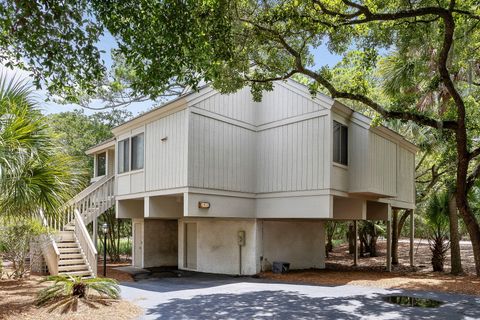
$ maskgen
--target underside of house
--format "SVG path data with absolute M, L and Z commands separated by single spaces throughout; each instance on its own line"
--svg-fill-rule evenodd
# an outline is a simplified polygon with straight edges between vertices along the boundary
M 56 227 L 63 232 L 70 232 L 90 272 L 95 274 L 96 252 L 92 239 L 84 227 L 89 223 L 96 224 L 97 217 L 115 204 L 117 218 L 132 219 L 133 243 L 133 265 L 140 268 L 167 267 L 213 273 L 251 275 L 272 268 L 273 262 L 288 262 L 291 269 L 325 268 L 325 222 L 332 220 L 342 221 L 381 220 L 387 223 L 387 254 L 386 268 L 390 269 L 392 209 L 415 209 L 414 178 L 416 147 L 394 132 L 382 126 L 372 126 L 370 119 L 323 95 L 312 97 L 306 88 L 293 81 L 275 83 L 275 90 L 265 93 L 261 102 L 254 102 L 248 89 L 224 96 L 208 86 L 187 94 L 113 129 L 115 138 L 93 147 L 86 152 L 95 158 L 95 176 L 90 187 L 69 203 L 66 218 Z M 64 265 L 61 251 L 57 257 L 57 272 L 72 272 Z M 51 248 L 49 255 L 55 258 L 55 250 Z M 49 269 L 55 268 L 55 262 L 50 262 Z M 353 257 L 358 258 L 358 247 Z M 57 238 L 55 244 L 63 243 Z

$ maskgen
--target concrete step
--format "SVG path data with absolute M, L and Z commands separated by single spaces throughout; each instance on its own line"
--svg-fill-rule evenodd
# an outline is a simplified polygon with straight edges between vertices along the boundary
M 70 253 L 81 253 L 81 249 L 77 246 L 75 247 L 59 248 L 59 250 L 60 254 L 67 253 L 67 254 Z
M 71 265 L 59 266 L 58 270 L 60 271 L 58 272 L 65 272 L 84 271 L 89 271 L 88 266 L 85 264 L 78 264 L 76 265 Z
M 83 258 L 81 259 L 73 259 L 63 260 L 59 260 L 59 266 L 68 265 L 84 264 L 85 262 Z
M 71 272 L 59 272 L 60 275 L 67 275 L 76 276 L 87 277 L 91 277 L 92 275 L 90 271 L 73 271 Z
M 83 255 L 80 253 L 61 253 L 60 256 L 60 261 L 68 259 L 83 259 Z

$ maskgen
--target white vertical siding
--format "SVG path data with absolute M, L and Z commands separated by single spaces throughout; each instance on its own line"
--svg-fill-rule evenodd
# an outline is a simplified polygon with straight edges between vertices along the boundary
M 145 148 L 146 152 L 145 161 L 145 179 L 146 191 L 158 190 L 179 187 L 187 186 L 187 111 L 183 110 L 146 124 L 145 141 Z M 167 137 L 167 141 L 160 140 Z
M 258 132 L 257 157 L 257 192 L 261 193 L 270 192 L 294 191 L 307 190 L 315 190 L 325 188 L 324 179 L 324 167 L 325 155 L 324 140 L 327 117 L 323 116 L 265 130 Z
M 192 102 L 192 105 L 198 108 L 206 110 L 216 114 L 219 114 L 229 118 L 238 120 L 246 123 L 253 124 L 255 120 L 255 104 L 253 101 L 249 88 L 247 87 L 233 94 L 223 95 L 219 93 L 215 92 L 205 99 L 197 102 Z
M 189 145 L 189 186 L 201 188 L 217 189 L 231 191 L 250 192 L 254 192 L 255 178 L 254 154 L 255 142 L 255 132 L 251 130 L 218 120 L 193 113 L 191 113 Z
M 369 143 L 369 161 L 367 166 L 370 173 L 370 185 L 373 192 L 396 196 L 397 174 L 396 172 L 397 168 L 397 144 L 374 133 L 370 132 Z
M 397 174 L 398 174 L 397 183 L 397 200 L 411 203 L 415 203 L 415 157 L 414 153 L 406 149 L 399 146 L 398 149 Z
M 325 106 L 322 106 L 319 101 L 314 100 L 310 97 L 298 93 L 284 84 L 276 84 L 273 91 L 263 93 L 262 101 L 256 105 L 257 117 L 255 123 L 257 125 L 261 125 L 309 113 L 325 109 Z
M 249 88 L 244 88 L 236 93 L 227 95 L 220 94 L 213 91 L 205 94 L 208 97 L 204 99 L 195 99 L 190 102 L 190 106 L 194 106 L 198 108 L 206 110 L 216 114 L 257 126 L 314 112 L 327 109 L 329 107 L 323 102 L 319 100 L 313 99 L 309 96 L 286 84 L 282 83 L 276 83 L 273 91 L 263 93 L 263 97 L 261 102 L 254 102 Z
M 370 187 L 367 168 L 368 163 L 369 145 L 368 136 L 369 132 L 368 129 L 363 127 L 358 124 L 351 122 L 348 127 L 348 160 L 349 182 L 349 189 L 353 192 L 358 192 Z

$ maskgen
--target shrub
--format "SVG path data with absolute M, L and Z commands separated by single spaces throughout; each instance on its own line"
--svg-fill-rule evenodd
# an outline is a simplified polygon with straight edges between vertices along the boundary
M 28 266 L 26 262 L 30 252 L 30 244 L 37 239 L 39 235 L 46 233 L 46 230 L 39 221 L 32 219 L 24 218 L 26 219 L 4 220 L 1 222 L 3 226 L 0 232 L 0 248 L 3 253 L 3 259 L 7 260 L 12 262 L 13 273 L 6 275 L 10 278 L 12 277 L 16 279 L 24 277 L 30 270 L 31 260 Z
M 428 227 L 428 231 L 429 237 L 428 237 L 430 249 L 432 253 L 431 264 L 432 262 L 433 271 L 438 271 L 440 272 L 444 270 L 444 263 L 446 258 L 446 254 L 450 247 L 449 239 L 448 235 L 449 231 L 448 206 L 448 194 L 444 192 L 439 195 L 437 193 L 433 194 L 429 202 L 426 214 L 426 219 Z
M 114 299 L 118 299 L 120 296 L 120 289 L 117 283 L 114 279 L 106 278 L 99 278 L 83 279 L 80 277 L 75 277 L 67 275 L 61 275 L 59 276 L 48 276 L 41 282 L 50 281 L 55 281 L 52 285 L 39 291 L 36 302 L 37 305 L 41 306 L 56 300 L 76 298 L 87 299 L 91 296 L 91 290 L 103 296 Z

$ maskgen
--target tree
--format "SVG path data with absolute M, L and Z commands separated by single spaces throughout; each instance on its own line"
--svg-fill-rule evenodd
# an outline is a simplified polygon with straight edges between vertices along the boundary
M 103 31 L 101 25 L 95 21 L 94 16 L 88 1 L 83 0 L 49 1 L 45 0 L 31 1 L 24 1 L 2 0 L 0 4 L 0 52 L 0 63 L 9 67 L 15 66 L 27 70 L 33 75 L 36 86 L 46 85 L 47 89 L 52 93 L 57 93 L 74 100 L 79 92 L 95 92 L 98 82 L 104 77 L 105 69 L 100 58 L 100 51 L 96 46 Z
M 75 110 L 73 111 L 48 115 L 49 126 L 59 143 L 65 146 L 66 151 L 69 155 L 78 159 L 78 167 L 84 174 L 85 179 L 91 178 L 93 171 L 93 158 L 84 154 L 87 149 L 107 139 L 112 137 L 112 128 L 121 124 L 132 117 L 132 113 L 126 110 L 120 109 L 114 109 L 110 111 L 101 112 L 97 112 L 91 115 L 86 115 L 83 110 Z
M 138 89 L 143 92 L 164 85 L 174 76 L 195 88 L 201 80 L 212 81 L 213 85 L 222 92 L 233 92 L 246 85 L 250 85 L 255 98 L 260 100 L 262 91 L 272 89 L 272 81 L 285 79 L 300 73 L 309 78 L 311 92 L 325 91 L 335 99 L 355 102 L 369 108 L 383 118 L 414 122 L 422 126 L 430 127 L 453 137 L 457 160 L 456 183 L 456 201 L 459 212 L 468 230 L 473 245 L 477 275 L 480 275 L 480 225 L 470 207 L 467 196 L 480 172 L 480 148 L 473 138 L 478 130 L 477 118 L 479 62 L 475 57 L 476 44 L 480 36 L 478 25 L 480 18 L 475 1 L 424 1 L 415 3 L 400 1 L 377 1 L 374 5 L 369 2 L 341 0 L 308 0 L 239 2 L 235 1 L 190 1 L 178 2 L 145 0 L 118 3 L 94 1 L 93 6 L 99 18 L 114 37 L 120 40 L 119 50 L 145 84 L 138 83 Z M 348 59 L 352 52 L 357 52 L 348 81 L 342 81 L 342 70 L 323 67 L 317 70 L 312 67 L 311 48 L 319 46 L 324 41 L 331 51 Z M 389 65 L 403 66 L 401 73 L 380 73 L 378 61 L 390 61 Z M 373 79 L 384 92 L 384 98 L 366 84 Z
M 430 198 L 426 213 L 426 220 L 429 227 L 429 243 L 432 254 L 432 263 L 433 271 L 444 271 L 444 264 L 446 257 L 445 255 L 449 248 L 448 232 L 449 226 L 448 228 L 449 195 L 446 191 L 439 195 L 435 194 Z
M 18 218 L 35 216 L 41 209 L 47 217 L 60 214 L 59 209 L 62 204 L 74 194 L 78 186 L 77 175 L 75 161 L 63 152 L 62 148 L 55 144 L 55 140 L 47 129 L 46 121 L 31 98 L 30 88 L 22 82 L 14 79 L 8 80 L 4 76 L 0 80 L 0 187 L 0 217 Z

